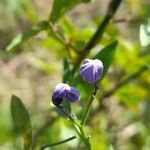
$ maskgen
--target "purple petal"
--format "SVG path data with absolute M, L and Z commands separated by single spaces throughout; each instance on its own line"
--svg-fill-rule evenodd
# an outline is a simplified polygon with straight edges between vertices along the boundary
M 70 92 L 66 94 L 65 99 L 72 102 L 78 101 L 80 96 L 79 92 L 73 87 L 72 86 Z
M 83 80 L 87 81 L 89 83 L 93 83 L 100 79 L 101 76 L 103 71 L 103 65 L 101 61 L 97 59 L 94 60 L 86 59 L 85 60 L 80 67 L 80 75 L 82 76 Z
M 68 84 L 60 83 L 56 85 L 53 92 L 52 96 L 52 100 L 53 104 L 59 106 L 57 105 L 61 105 L 60 104 L 63 100 L 65 96 L 66 96 L 68 92 L 70 92 L 71 89 L 69 85 Z

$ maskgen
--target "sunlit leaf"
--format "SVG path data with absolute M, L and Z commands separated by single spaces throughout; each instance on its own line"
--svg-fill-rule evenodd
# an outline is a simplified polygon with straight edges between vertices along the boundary
M 33 57 L 32 56 L 29 60 L 29 64 L 30 64 L 40 70 L 46 73 L 48 73 L 48 74 L 53 72 L 56 71 L 57 66 L 54 64 L 50 64 L 47 62 L 39 58 Z
M 54 0 L 53 5 L 52 11 L 50 16 L 50 20 L 53 24 L 54 23 L 68 11 L 70 10 L 78 4 L 84 2 L 86 3 L 92 1 L 90 0 Z
M 13 50 L 23 42 L 36 35 L 41 31 L 44 30 L 48 29 L 49 25 L 47 21 L 42 21 L 40 22 L 36 25 L 32 27 L 32 28 L 26 31 L 21 34 L 20 34 L 14 38 L 11 42 L 6 48 L 7 51 L 11 51 Z
M 36 23 L 38 21 L 38 17 L 37 12 L 32 1 L 28 0 L 20 0 L 22 1 L 18 0 L 19 2 L 20 4 L 21 2 L 21 10 L 25 11 L 24 12 L 25 15 L 26 13 L 26 15 L 31 22 Z
M 103 75 L 101 76 L 105 77 L 103 76 L 108 72 L 106 71 L 110 68 L 109 67 L 111 64 L 113 60 L 115 55 L 116 47 L 118 43 L 116 40 L 115 42 L 113 42 L 105 47 L 99 52 L 95 55 L 94 59 L 98 59 L 102 61 L 104 66 Z
M 142 46 L 146 46 L 150 45 L 150 24 L 141 24 L 140 27 L 140 41 Z
M 73 33 L 75 29 L 75 26 L 71 20 L 71 19 L 63 17 L 60 21 L 61 26 L 58 28 L 62 31 L 61 32 L 65 33 L 65 36 L 69 38 L 71 38 Z

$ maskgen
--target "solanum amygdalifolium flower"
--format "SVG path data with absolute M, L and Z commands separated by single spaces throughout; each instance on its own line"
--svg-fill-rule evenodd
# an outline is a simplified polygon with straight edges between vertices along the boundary
M 59 106 L 63 100 L 66 95 L 67 94 L 68 94 L 71 89 L 69 85 L 68 84 L 60 83 L 56 85 L 53 92 L 52 97 L 52 101 L 54 105 Z
M 103 64 L 100 60 L 96 59 L 95 60 L 89 59 L 85 59 L 81 65 L 80 68 L 80 74 L 83 79 L 84 80 L 88 82 L 89 83 L 93 83 L 100 79 L 101 75 L 102 77 L 103 69 Z
M 70 91 L 67 95 L 66 93 L 65 99 L 71 101 L 71 102 L 75 102 L 75 101 L 79 100 L 80 95 L 78 91 L 73 87 L 71 87 Z
M 53 92 L 52 97 L 52 101 L 54 105 L 58 106 L 64 101 L 62 100 L 67 100 L 71 102 L 74 102 L 78 100 L 79 98 L 79 93 L 75 88 L 68 85 L 69 84 L 60 83 L 56 85 Z

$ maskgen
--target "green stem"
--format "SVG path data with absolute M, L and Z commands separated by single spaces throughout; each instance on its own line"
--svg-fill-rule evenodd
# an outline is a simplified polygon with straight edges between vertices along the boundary
M 107 11 L 107 12 L 102 22 L 102 24 L 101 22 L 95 33 L 89 41 L 83 50 L 79 58 L 78 59 L 77 63 L 75 64 L 73 69 L 72 72 L 74 73 L 77 69 L 83 59 L 88 55 L 90 51 L 99 41 L 101 39 L 105 29 L 107 26 L 110 20 L 114 15 L 120 4 L 122 0 L 112 0 L 109 5 Z
M 92 148 L 90 142 L 89 137 L 86 136 L 83 126 L 85 123 L 89 114 L 92 103 L 97 92 L 98 88 L 97 83 L 94 83 L 94 89 L 89 100 L 87 105 L 83 114 L 83 118 L 80 124 L 81 124 L 79 127 L 80 132 L 81 136 L 82 139 L 88 150 L 92 150 Z
M 91 145 L 89 139 L 86 135 L 83 129 L 83 127 L 79 126 L 77 126 L 73 124 L 73 126 L 77 133 L 80 138 L 87 148 L 87 150 L 91 150 Z
M 94 83 L 94 90 L 91 95 L 87 105 L 83 113 L 83 118 L 81 122 L 81 125 L 82 127 L 85 123 L 89 114 L 91 106 L 92 106 L 92 103 L 97 92 L 98 88 L 97 83 Z
M 86 146 L 88 150 L 91 150 L 91 145 L 89 139 L 86 135 L 84 131 L 83 126 L 80 125 L 76 120 L 77 119 L 74 119 L 70 113 L 62 106 L 59 106 L 59 109 L 66 115 L 69 120 L 70 118 L 70 122 L 71 121 L 74 128 L 76 132 Z
M 50 147 L 62 144 L 70 141 L 76 138 L 76 136 L 72 136 L 72 137 L 66 139 L 52 144 L 46 144 L 42 146 L 41 146 L 40 150 L 42 150 L 48 147 Z
M 80 127 L 80 124 L 76 121 L 78 120 L 74 118 L 63 106 L 59 106 L 58 108 L 66 115 L 68 119 L 70 119 L 71 122 L 77 126 Z
M 87 150 L 92 150 L 91 144 L 89 139 L 90 138 L 86 136 L 83 126 L 82 126 L 78 129 L 80 129 L 80 132 L 82 136 L 82 139 L 87 148 Z
M 94 89 L 89 100 L 87 105 L 83 114 L 83 118 L 80 124 L 82 125 L 80 126 L 79 127 L 80 132 L 81 136 L 81 137 L 88 150 L 92 150 L 92 148 L 90 142 L 89 137 L 86 136 L 83 126 L 85 123 L 89 114 L 92 103 L 97 92 L 98 88 L 97 83 L 94 83 Z

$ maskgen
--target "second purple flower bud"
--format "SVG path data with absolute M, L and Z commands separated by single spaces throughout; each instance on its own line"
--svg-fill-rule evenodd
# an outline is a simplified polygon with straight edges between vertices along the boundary
M 60 83 L 56 85 L 53 92 L 52 97 L 52 101 L 54 105 L 58 106 L 64 101 L 62 100 L 67 100 L 71 102 L 74 102 L 79 100 L 80 95 L 78 91 L 73 87 L 69 86 L 68 84 Z

